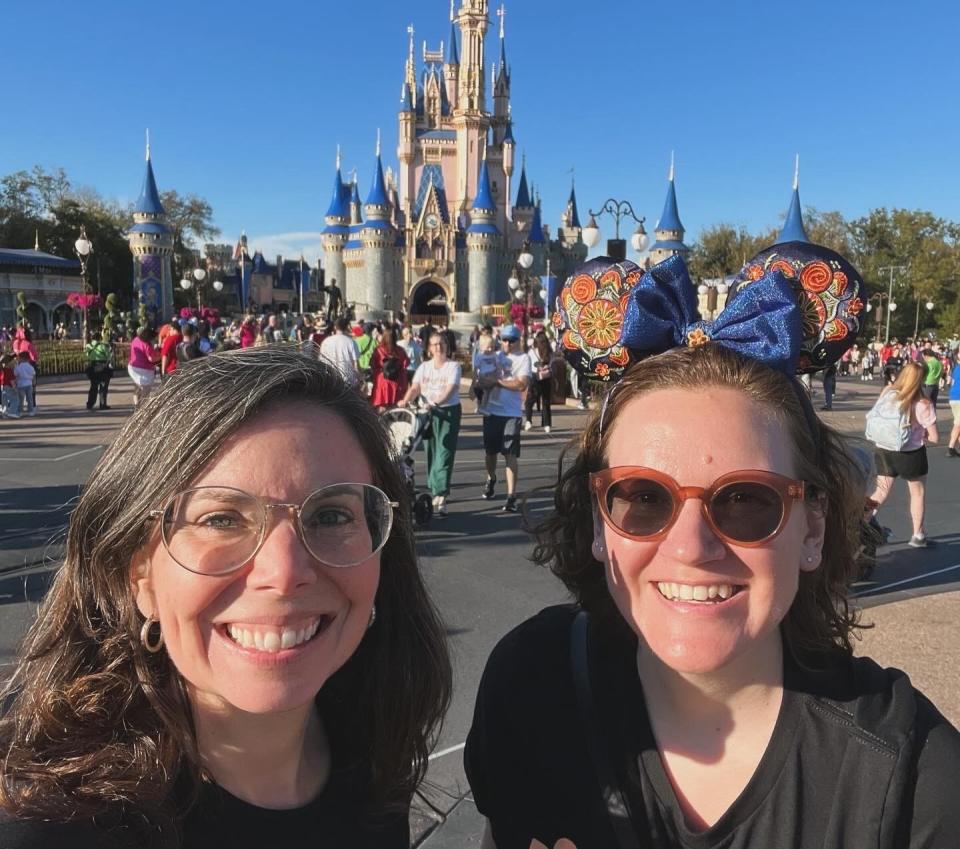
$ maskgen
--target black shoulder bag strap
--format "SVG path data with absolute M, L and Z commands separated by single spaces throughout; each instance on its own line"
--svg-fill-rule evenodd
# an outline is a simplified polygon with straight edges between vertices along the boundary
M 615 774 L 604 739 L 598 724 L 589 673 L 588 648 L 589 613 L 581 610 L 575 617 L 571 627 L 570 641 L 572 674 L 575 686 L 579 710 L 591 758 L 609 819 L 620 849 L 641 849 L 641 844 L 631 822 L 626 801 Z

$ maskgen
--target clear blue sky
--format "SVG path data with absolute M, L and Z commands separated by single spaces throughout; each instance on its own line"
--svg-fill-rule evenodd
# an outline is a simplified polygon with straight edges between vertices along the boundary
M 877 206 L 923 208 L 960 221 L 960 66 L 955 41 L 960 19 L 955 3 L 842 0 L 632 3 L 514 0 L 507 4 L 507 49 L 512 71 L 515 134 L 532 179 L 542 191 L 545 220 L 555 227 L 569 190 L 569 168 L 575 167 L 581 216 L 609 196 L 629 199 L 651 225 L 662 211 L 670 151 L 676 150 L 678 204 L 689 242 L 706 226 L 724 221 L 758 230 L 776 225 L 789 200 L 794 153 L 800 153 L 802 203 L 856 217 Z M 377 127 L 382 128 L 386 164 L 395 161 L 398 104 L 409 22 L 434 49 L 449 36 L 448 0 L 323 2 L 294 0 L 136 4 L 119 0 L 3 2 L 4 45 L 0 58 L 4 97 L 0 121 L 0 174 L 34 165 L 63 166 L 73 181 L 124 201 L 135 199 L 142 179 L 144 127 L 149 127 L 159 187 L 200 194 L 211 202 L 225 241 L 234 242 L 242 227 L 268 256 L 280 247 L 315 259 L 332 180 L 335 146 L 342 144 L 345 170 L 357 166 L 364 194 L 369 184 Z M 487 52 L 497 49 L 493 26 Z

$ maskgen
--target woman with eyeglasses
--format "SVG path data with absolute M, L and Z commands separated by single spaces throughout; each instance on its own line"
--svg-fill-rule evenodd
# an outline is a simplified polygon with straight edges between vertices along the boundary
M 752 312 L 740 300 L 728 324 L 700 321 L 692 286 L 678 258 L 674 267 L 631 278 L 608 302 L 628 301 L 642 359 L 630 365 L 575 443 L 573 461 L 561 464 L 552 513 L 538 527 L 533 560 L 548 567 L 565 583 L 577 605 L 548 608 L 507 635 L 493 651 L 482 678 L 464 762 L 477 807 L 488 820 L 483 849 L 574 846 L 580 849 L 824 849 L 936 847 L 954 844 L 959 827 L 960 735 L 902 673 L 852 655 L 857 615 L 848 602 L 864 495 L 841 435 L 819 422 L 793 375 L 797 352 L 790 342 L 779 366 L 716 340 L 724 332 L 753 352 L 769 349 L 771 327 L 810 330 L 795 313 L 797 294 L 779 273 L 767 281 L 783 303 L 783 315 L 760 284 Z M 594 328 L 573 318 L 620 269 L 601 267 L 589 279 L 575 278 L 561 317 L 574 332 L 591 333 Z M 683 317 L 659 353 L 641 350 L 672 314 Z
M 178 372 L 135 412 L 95 469 L 72 516 L 63 564 L 27 637 L 3 697 L 7 711 L 1 722 L 0 847 L 205 847 L 408 847 L 410 799 L 426 769 L 428 752 L 449 699 L 451 674 L 441 622 L 419 576 L 405 490 L 379 419 L 366 400 L 346 386 L 336 369 L 289 349 L 271 346 L 213 354 Z

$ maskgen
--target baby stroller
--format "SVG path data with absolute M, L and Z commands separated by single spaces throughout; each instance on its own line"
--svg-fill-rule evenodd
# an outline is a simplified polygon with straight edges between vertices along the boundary
M 423 525 L 431 520 L 433 513 L 432 499 L 428 492 L 417 494 L 415 482 L 415 454 L 429 431 L 430 423 L 430 413 L 426 409 L 392 408 L 383 412 L 382 417 L 391 437 L 394 454 L 399 459 L 413 507 L 413 517 L 416 524 Z

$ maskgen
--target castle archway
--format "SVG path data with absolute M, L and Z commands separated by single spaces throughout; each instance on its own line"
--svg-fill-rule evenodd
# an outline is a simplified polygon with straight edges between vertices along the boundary
M 425 279 L 416 284 L 411 293 L 409 308 L 409 319 L 411 323 L 416 324 L 429 323 L 435 326 L 446 326 L 449 322 L 449 300 L 446 288 L 436 280 Z

